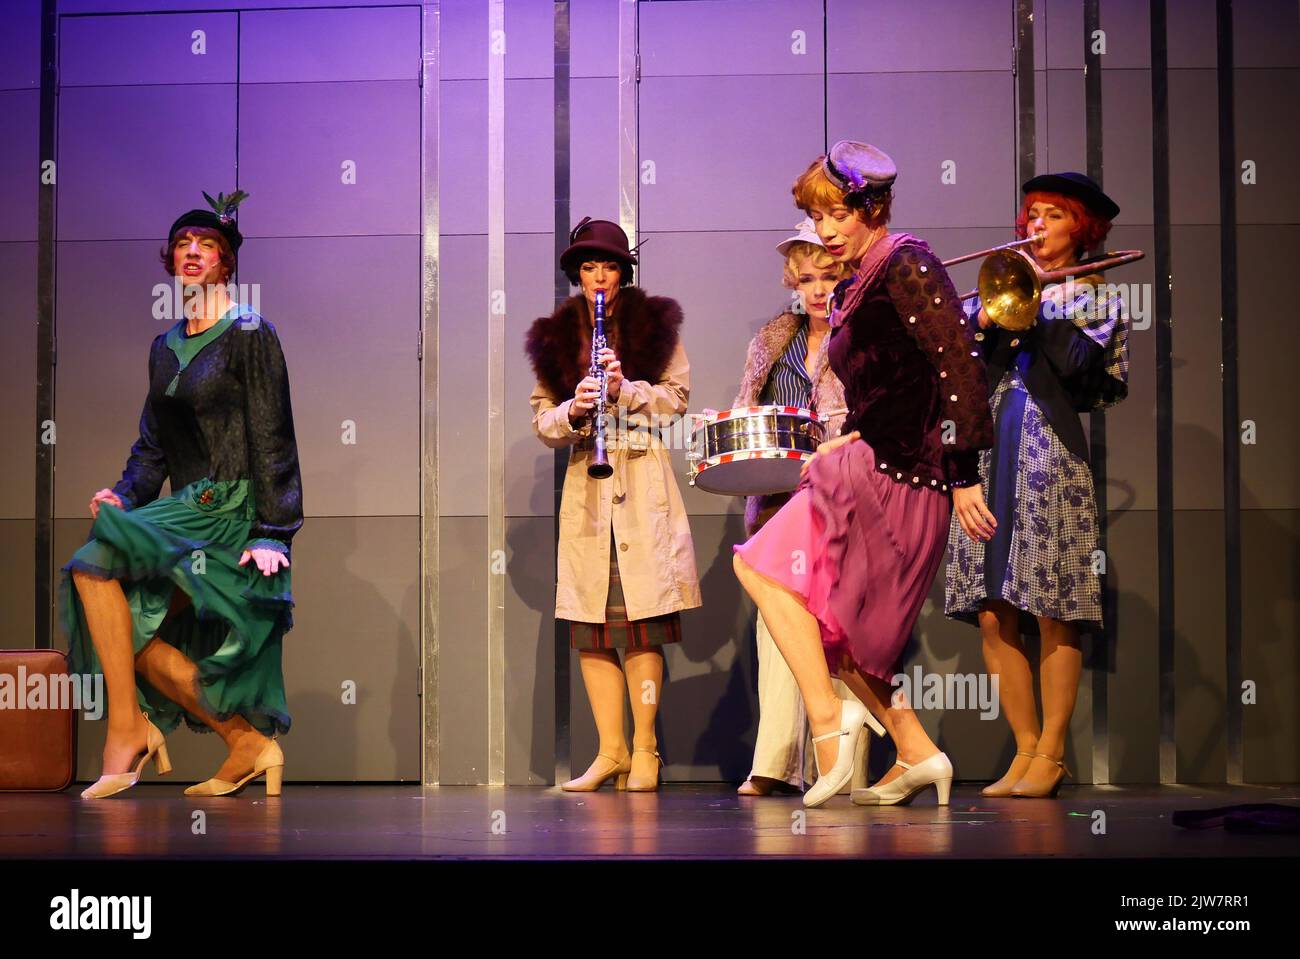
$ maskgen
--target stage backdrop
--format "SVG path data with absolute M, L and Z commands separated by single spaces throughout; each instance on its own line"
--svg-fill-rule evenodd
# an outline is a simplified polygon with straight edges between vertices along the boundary
M 1146 249 L 1149 258 L 1112 276 L 1133 288 L 1130 395 L 1100 426 L 1108 513 L 1107 577 L 1115 608 L 1106 642 L 1091 641 L 1066 759 L 1081 782 L 1223 781 L 1233 767 L 1229 682 L 1250 683 L 1240 754 L 1246 781 L 1294 781 L 1300 773 L 1296 584 L 1300 577 L 1300 491 L 1291 361 L 1300 343 L 1280 281 L 1300 253 L 1300 194 L 1291 177 L 1300 94 L 1300 25 L 1295 2 L 1235 0 L 1225 52 L 1212 0 L 1167 3 L 1167 29 L 1154 46 L 1168 68 L 1152 71 L 1152 10 L 1143 0 L 676 0 L 444 0 L 440 3 L 59 0 L 53 157 L 40 154 L 40 3 L 7 3 L 0 38 L 0 265 L 9 366 L 0 382 L 0 589 L 5 646 L 39 644 L 41 585 L 87 536 L 89 495 L 117 481 L 139 417 L 149 340 L 169 324 L 151 317 L 165 227 L 205 191 L 247 189 L 239 281 L 254 285 L 288 355 L 308 517 L 293 553 L 297 616 L 284 661 L 295 728 L 286 743 L 292 780 L 419 780 L 422 746 L 441 783 L 549 784 L 566 752 L 580 771 L 597 747 L 575 661 L 566 716 L 556 723 L 556 635 L 553 621 L 555 456 L 531 435 L 523 331 L 556 300 L 555 246 L 583 215 L 625 221 L 644 243 L 639 285 L 683 303 L 694 411 L 731 405 L 750 336 L 788 303 L 775 246 L 802 216 L 791 204 L 790 182 L 830 142 L 847 136 L 877 143 L 899 162 L 893 226 L 921 234 L 945 258 L 1010 239 L 1022 174 L 1092 168 L 1124 209 L 1107 246 Z M 668 780 L 739 780 L 747 774 L 757 718 L 752 613 L 730 572 L 743 504 L 686 489 L 684 455 L 674 454 L 691 519 L 706 606 L 685 615 L 685 641 L 668 652 L 660 738 Z M 55 211 L 45 224 L 55 254 L 55 473 L 40 469 L 37 301 L 38 190 L 54 191 Z M 920 714 L 966 780 L 997 777 L 1014 751 L 1005 724 L 968 707 Z M 902 666 L 941 676 L 984 673 L 977 631 L 942 617 L 942 575 L 936 582 Z M 1157 396 L 1157 248 L 1166 250 L 1172 284 L 1171 396 Z M 174 755 L 180 776 L 205 777 L 221 755 L 218 741 L 191 737 Z M 53 482 L 53 570 L 37 569 L 39 483 Z M 82 723 L 81 775 L 96 774 L 103 724 Z M 1236 304 L 1221 302 L 1224 236 L 1235 240 Z M 1226 88 L 1235 114 L 1227 166 L 1219 162 L 1220 97 Z M 1222 314 L 1240 317 L 1238 370 L 1220 339 Z M 1225 462 L 1240 461 L 1240 511 L 1225 502 Z M 1236 392 L 1240 422 L 1224 425 L 1223 397 Z M 1235 223 L 1220 223 L 1225 183 L 1235 199 Z M 58 178 L 41 186 L 39 161 L 53 158 Z M 1240 622 L 1229 615 L 1237 573 L 1242 584 Z M 954 271 L 960 289 L 973 286 L 974 263 Z M 1160 570 L 1174 577 L 1161 607 Z

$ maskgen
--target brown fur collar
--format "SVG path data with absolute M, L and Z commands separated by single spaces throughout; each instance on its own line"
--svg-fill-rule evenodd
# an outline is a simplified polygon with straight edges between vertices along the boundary
M 625 379 L 657 383 L 667 368 L 678 342 L 683 313 L 678 303 L 669 297 L 649 296 L 637 287 L 628 286 L 618 292 L 613 316 L 606 323 L 606 336 L 621 362 Z M 585 298 L 580 294 L 566 300 L 548 317 L 539 317 L 527 332 L 525 348 L 538 381 L 558 400 L 572 396 L 578 383 L 588 374 L 590 355 L 590 320 Z

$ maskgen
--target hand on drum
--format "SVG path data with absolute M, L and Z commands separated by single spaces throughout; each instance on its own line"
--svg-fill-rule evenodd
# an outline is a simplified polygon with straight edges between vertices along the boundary
M 854 431 L 849 434 L 838 436 L 820 444 L 815 454 L 801 466 L 800 477 L 804 477 L 817 457 L 831 452 L 849 443 L 860 439 L 860 432 Z
M 611 403 L 618 398 L 624 378 L 621 372 L 621 363 L 612 349 L 606 348 L 597 353 L 597 360 L 604 368 L 606 373 L 607 393 L 607 398 Z
M 953 510 L 963 530 L 971 540 L 978 542 L 991 540 L 998 522 L 988 509 L 980 483 L 967 487 L 953 488 Z
M 89 508 L 93 519 L 97 519 L 100 502 L 108 502 L 120 509 L 124 509 L 124 505 L 120 498 L 110 489 L 101 489 L 93 495 Z

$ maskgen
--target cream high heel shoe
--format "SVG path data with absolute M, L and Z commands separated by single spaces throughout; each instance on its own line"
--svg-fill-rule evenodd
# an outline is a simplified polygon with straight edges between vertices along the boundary
M 644 753 L 652 755 L 654 762 L 654 776 L 643 779 L 634 777 L 629 773 L 625 785 L 626 790 L 630 792 L 648 792 L 657 791 L 659 787 L 659 768 L 664 764 L 661 756 L 657 750 L 645 749 L 634 749 L 633 753 Z
M 853 791 L 851 801 L 858 805 L 893 805 L 909 802 L 916 794 L 932 784 L 936 787 L 939 805 L 948 805 L 953 771 L 950 761 L 944 752 L 938 752 L 916 765 L 899 760 L 895 763 L 904 769 L 904 773 L 883 786 Z
M 852 778 L 858 743 L 864 725 L 868 726 L 878 735 L 884 736 L 884 729 L 861 703 L 854 701 L 841 701 L 841 714 L 840 729 L 813 738 L 814 750 L 817 743 L 837 737 L 847 737 L 847 742 L 839 741 L 836 759 L 831 771 L 823 773 L 815 753 L 818 776 L 816 783 L 804 794 L 803 803 L 805 807 L 812 808 L 822 805 L 833 796 Z
M 1020 780 L 1019 778 L 1013 781 L 1008 778 L 1009 774 L 1001 779 L 981 789 L 981 796 L 992 798 L 1005 798 L 1013 795 L 1013 790 Z M 1033 759 L 1035 753 L 1018 750 L 1015 755 Z
M 172 768 L 166 748 L 163 734 L 147 719 L 147 740 L 146 751 L 132 770 L 126 773 L 102 775 L 98 780 L 81 793 L 82 799 L 100 799 L 112 796 L 134 786 L 138 782 L 144 766 L 150 759 L 154 759 L 157 773 L 161 775 L 169 773 Z
M 284 762 L 284 755 L 278 743 L 273 738 L 262 750 L 255 761 L 253 771 L 238 782 L 232 783 L 214 778 L 187 788 L 184 793 L 189 796 L 210 797 L 237 795 L 254 779 L 264 774 L 266 775 L 266 796 L 271 797 L 281 796 Z
M 599 753 L 597 759 L 603 758 L 614 765 L 605 772 L 592 773 L 590 769 L 581 776 L 561 784 L 560 788 L 564 791 L 597 791 L 609 778 L 615 778 L 615 788 L 620 791 L 626 789 L 631 766 L 631 759 L 630 755 L 620 762 L 605 754 Z

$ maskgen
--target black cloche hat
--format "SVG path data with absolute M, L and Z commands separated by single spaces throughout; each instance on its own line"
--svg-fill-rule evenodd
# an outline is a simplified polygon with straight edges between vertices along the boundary
M 193 209 L 180 216 L 171 226 L 168 236 L 168 246 L 173 243 L 178 232 L 186 227 L 203 227 L 217 230 L 227 241 L 232 252 L 236 252 L 242 243 L 242 236 L 237 226 L 236 213 L 238 205 L 250 196 L 244 190 L 237 190 L 228 197 L 222 193 L 218 194 L 216 200 L 203 191 L 203 195 L 211 209 Z
M 1026 195 L 1032 192 L 1053 192 L 1080 199 L 1089 210 L 1106 220 L 1113 220 L 1120 211 L 1120 207 L 1108 196 L 1102 190 L 1096 182 L 1084 174 L 1076 172 L 1066 172 L 1057 174 L 1047 174 L 1036 176 L 1025 183 L 1021 190 Z

